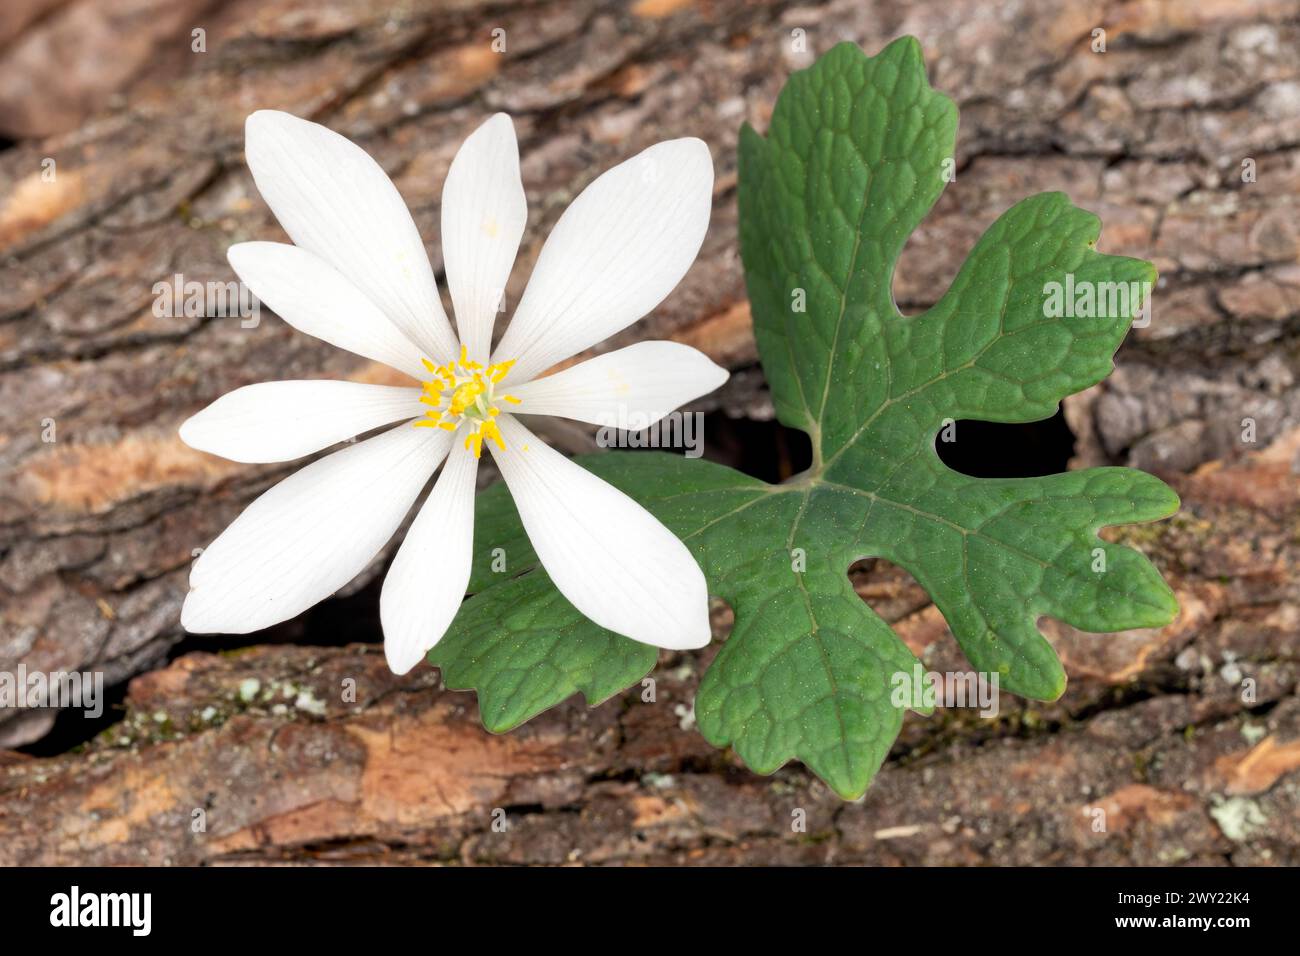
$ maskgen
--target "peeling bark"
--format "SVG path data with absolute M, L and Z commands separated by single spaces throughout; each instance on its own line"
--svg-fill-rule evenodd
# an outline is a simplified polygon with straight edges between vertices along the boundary
M 170 4 L 112 58 L 93 53 L 155 5 L 145 0 L 25 0 L 0 13 L 0 133 L 16 141 L 0 155 L 0 670 L 102 670 L 112 685 L 132 679 L 125 719 L 81 751 L 50 758 L 0 756 L 0 862 L 515 861 L 1294 863 L 1298 854 L 1296 685 L 1300 292 L 1300 23 L 1290 2 L 1050 2 L 1025 5 L 1012 27 L 981 0 L 885 3 L 410 3 L 390 12 L 349 0 Z M 175 436 L 180 421 L 231 388 L 273 378 L 334 377 L 386 383 L 394 373 L 294 333 L 270 313 L 250 330 L 236 318 L 154 315 L 154 283 L 171 278 L 231 281 L 223 250 L 236 240 L 283 238 L 242 163 L 242 119 L 255 107 L 277 107 L 320 120 L 364 144 L 394 176 L 438 262 L 439 188 L 457 144 L 492 109 L 511 111 L 518 127 L 531 220 L 507 299 L 516 302 L 546 232 L 572 197 L 600 171 L 659 139 L 697 134 L 713 148 L 717 176 L 713 222 L 698 263 L 661 309 L 602 349 L 659 336 L 693 343 L 737 373 L 704 407 L 755 420 L 772 416 L 756 361 L 736 243 L 735 142 L 742 121 L 764 130 L 783 78 L 814 56 L 791 51 L 793 29 L 806 30 L 810 52 L 850 38 L 872 52 L 903 32 L 921 38 L 934 82 L 961 106 L 956 179 L 903 253 L 894 294 L 909 314 L 934 301 L 979 235 L 1009 204 L 1037 190 L 1060 189 L 1103 218 L 1102 251 L 1154 259 L 1162 275 L 1151 324 L 1129 336 L 1111 380 L 1066 402 L 1079 464 L 1132 463 L 1168 477 L 1184 496 L 1184 512 L 1166 524 L 1120 532 L 1153 557 L 1178 590 L 1184 614 L 1166 630 L 1094 637 L 1047 624 L 1066 661 L 1072 686 L 1056 705 L 1013 703 L 998 721 L 911 717 L 889 763 L 862 804 L 843 805 L 797 766 L 757 779 L 680 726 L 709 651 L 661 660 L 658 705 L 630 693 L 590 712 L 575 701 L 503 738 L 481 731 L 470 696 L 437 691 L 435 671 L 396 681 L 373 646 L 321 647 L 322 619 L 310 615 L 267 636 L 284 642 L 225 656 L 189 653 L 170 663 L 190 559 L 287 466 L 238 466 L 188 449 Z M 906 575 L 879 564 L 854 572 L 861 591 L 939 671 L 964 666 L 940 616 Z M 49 731 L 50 711 L 0 712 L 0 747 L 27 744 Z M 72 37 L 89 43 L 76 70 L 46 72 Z M 792 809 L 808 811 L 808 833 L 791 833 Z M 388 551 L 348 591 L 354 594 L 383 569 Z M 1090 52 L 1093 28 L 1107 29 L 1108 52 Z M 357 680 L 357 703 L 340 702 L 343 678 Z M 1256 702 L 1241 701 L 1240 677 L 1256 680 Z M 207 53 L 191 53 L 193 28 L 205 29 Z M 491 810 L 504 809 L 511 828 L 493 832 Z M 57 85 L 34 110 L 33 83 Z M 1108 833 L 1091 832 L 1095 809 L 1106 811 Z M 505 29 L 506 53 L 491 51 L 494 28 Z M 584 434 L 550 436 L 572 450 Z

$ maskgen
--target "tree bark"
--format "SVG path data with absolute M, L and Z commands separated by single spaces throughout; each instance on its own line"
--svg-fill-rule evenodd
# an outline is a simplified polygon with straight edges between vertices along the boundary
M 80 750 L 44 757 L 0 751 L 0 863 L 222 863 L 250 861 L 1296 863 L 1300 752 L 1296 679 L 1300 309 L 1300 23 L 1290 2 L 1038 2 L 1007 21 L 983 0 L 718 4 L 677 0 L 514 4 L 214 3 L 143 0 L 27 0 L 0 15 L 0 211 L 0 671 L 103 670 L 110 685 L 131 681 L 123 719 Z M 736 137 L 743 121 L 763 131 L 784 78 L 842 38 L 873 52 L 905 32 L 921 38 L 934 84 L 962 108 L 955 180 L 903 253 L 894 295 L 909 314 L 935 301 L 983 230 L 1015 200 L 1056 188 L 1103 219 L 1102 251 L 1153 259 L 1162 275 L 1149 326 L 1133 330 L 1105 384 L 1065 402 L 1079 464 L 1130 463 L 1166 476 L 1185 498 L 1171 522 L 1119 532 L 1151 556 L 1177 589 L 1184 612 L 1168 629 L 1097 637 L 1045 624 L 1066 661 L 1071 689 L 1052 706 L 1013 701 L 998 721 L 910 717 L 893 755 L 862 803 L 844 805 L 797 765 L 756 778 L 689 728 L 693 687 L 714 650 L 662 658 L 657 703 L 643 704 L 636 689 L 590 711 L 575 700 L 502 738 L 481 730 L 471 695 L 438 691 L 436 670 L 394 680 L 373 642 L 373 615 L 340 621 L 328 608 L 277 628 L 237 654 L 176 653 L 189 563 L 253 497 L 297 466 L 239 466 L 189 449 L 175 435 L 183 419 L 230 389 L 262 380 L 320 377 L 389 383 L 395 374 L 296 333 L 269 313 L 250 329 L 237 317 L 154 314 L 155 282 L 233 280 L 223 252 L 235 241 L 284 238 L 242 164 L 242 121 L 254 108 L 276 107 L 321 121 L 363 144 L 390 173 L 410 205 L 437 267 L 440 186 L 458 143 L 492 110 L 510 111 L 518 129 L 531 220 L 507 298 L 516 303 L 542 241 L 563 208 L 600 171 L 663 138 L 701 136 L 715 155 L 715 209 L 703 251 L 683 283 L 654 315 L 600 348 L 664 336 L 697 345 L 736 374 L 703 408 L 738 418 L 771 418 L 751 332 L 736 239 Z M 937 670 L 965 667 L 940 615 L 910 578 L 880 563 L 854 572 L 860 590 Z M 39 742 L 55 719 L 51 710 L 0 710 L 0 748 Z M 391 555 L 392 545 L 347 592 L 364 595 Z M 549 437 L 572 451 L 588 436 L 566 431 Z

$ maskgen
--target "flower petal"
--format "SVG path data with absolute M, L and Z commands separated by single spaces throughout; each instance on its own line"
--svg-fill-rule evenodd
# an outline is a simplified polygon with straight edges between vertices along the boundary
M 334 267 L 300 246 L 262 241 L 231 245 L 226 254 L 233 269 L 254 295 L 294 328 L 350 352 L 388 365 L 417 379 L 428 378 L 420 361 L 421 349 L 392 323 L 393 322 Z
M 680 139 L 658 144 L 597 177 L 566 209 L 545 243 L 516 313 L 494 355 L 494 361 L 516 359 L 515 380 L 527 380 L 560 361 L 614 334 L 649 313 L 671 292 L 693 262 L 705 235 L 711 210 L 713 171 L 708 147 L 699 139 Z
M 422 487 L 448 450 L 453 437 L 447 432 L 405 424 L 307 465 L 257 498 L 196 560 L 190 573 L 190 589 L 180 619 L 186 630 L 198 633 L 249 633 L 289 619 L 336 592 L 360 572 L 398 528 Z
M 384 580 L 380 604 L 385 653 L 391 670 L 397 674 L 408 673 L 443 636 L 463 601 L 471 572 L 474 515 L 474 496 L 478 459 L 458 443 L 453 448 L 435 485 L 411 526 Z
M 549 376 L 508 389 L 522 403 L 511 410 L 528 414 L 552 415 L 597 424 L 639 429 L 649 426 L 674 409 L 719 387 L 728 377 L 728 372 L 711 361 L 705 354 L 689 346 L 669 341 L 646 341 L 603 354 Z
M 419 418 L 424 412 L 419 389 L 340 381 L 305 381 L 266 382 L 247 386 L 226 394 L 180 425 L 180 438 L 191 447 L 239 462 L 280 462 L 293 460 L 397 420 Z
M 487 362 L 493 328 L 526 223 L 527 205 L 520 175 L 518 147 L 513 124 L 505 113 L 496 113 L 468 137 L 453 160 L 443 188 L 441 221 L 443 258 L 460 339 L 472 360 Z
M 428 358 L 445 362 L 458 351 L 437 290 L 427 253 L 407 206 L 386 173 L 363 149 L 328 128 L 279 111 L 259 110 L 246 119 L 246 158 L 258 189 L 294 243 L 319 256 L 343 274 L 393 322 Z
M 637 502 L 547 446 L 510 415 L 498 419 L 506 450 L 492 446 L 493 455 L 514 499 L 529 539 L 545 568 L 559 590 L 583 614 L 602 627 L 650 645 L 678 649 L 703 647 L 711 639 L 707 590 L 703 573 L 684 544 Z

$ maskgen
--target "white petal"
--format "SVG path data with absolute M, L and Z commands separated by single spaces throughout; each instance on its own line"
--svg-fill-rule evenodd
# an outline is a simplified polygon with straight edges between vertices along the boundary
M 552 365 L 612 335 L 649 313 L 671 292 L 693 262 L 705 235 L 711 210 L 713 171 L 708 147 L 699 139 L 681 139 L 658 144 L 599 176 L 567 208 L 546 241 L 515 315 L 494 355 L 495 361 L 517 359 L 513 377 L 526 381 Z
M 502 451 L 492 444 L 492 453 L 512 495 L 532 545 L 558 589 L 583 614 L 602 627 L 650 645 L 678 649 L 703 647 L 710 639 L 707 587 L 702 572 L 685 545 L 637 502 L 547 446 L 510 415 L 497 419 L 507 449 Z
M 384 581 L 380 604 L 385 653 L 391 670 L 397 674 L 408 673 L 443 636 L 461 605 L 471 575 L 475 482 L 478 460 L 458 442 L 453 448 L 430 495 L 418 513 Z
M 323 259 L 344 275 L 392 321 L 428 358 L 444 362 L 458 350 L 439 297 L 428 256 L 407 206 L 386 173 L 363 149 L 328 128 L 279 111 L 259 110 L 246 119 L 246 158 L 258 189 L 293 242 Z
M 513 124 L 506 114 L 498 112 L 468 137 L 453 160 L 445 182 L 442 197 L 442 246 L 446 273 L 460 339 L 471 359 L 485 363 L 489 355 L 493 326 L 526 223 L 527 206 L 519 169 L 518 148 Z
M 180 619 L 186 630 L 198 633 L 247 633 L 287 620 L 333 594 L 359 573 L 395 532 L 418 494 L 449 448 L 452 438 L 446 431 L 405 424 L 307 465 L 257 498 L 196 560 L 190 573 L 190 589 Z
M 428 378 L 420 361 L 421 351 L 378 308 L 335 268 L 303 248 L 283 243 L 249 242 L 231 246 L 226 254 L 233 269 L 254 295 L 294 328 L 350 352 L 377 361 L 419 379 Z
M 649 426 L 674 409 L 719 387 L 729 375 L 704 354 L 688 345 L 666 341 L 646 341 L 603 354 L 549 376 L 507 389 L 522 402 L 512 412 L 558 416 L 601 425 L 610 425 L 637 430 Z
M 239 462 L 287 462 L 395 421 L 421 417 L 426 409 L 420 402 L 421 389 L 338 381 L 304 381 L 263 382 L 230 391 L 182 424 L 179 437 L 191 447 Z

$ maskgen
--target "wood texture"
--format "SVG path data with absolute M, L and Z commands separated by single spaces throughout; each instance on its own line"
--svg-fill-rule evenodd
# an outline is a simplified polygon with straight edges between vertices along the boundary
M 1293 2 L 915 2 L 406 3 L 392 7 L 353 0 L 166 4 L 137 0 L 29 0 L 0 16 L 0 216 L 0 670 L 102 670 L 111 685 L 131 680 L 124 719 L 84 748 L 51 757 L 0 751 L 0 863 L 332 861 L 613 862 L 1294 863 L 1300 855 L 1300 703 L 1297 698 L 1300 399 L 1300 22 Z M 489 110 L 509 110 L 519 131 L 531 222 L 508 295 L 515 302 L 550 224 L 596 173 L 659 139 L 695 134 L 711 144 L 717 177 L 713 222 L 697 265 L 660 310 L 607 346 L 667 336 L 701 347 L 737 373 L 707 407 L 755 419 L 767 418 L 735 241 L 735 138 L 743 120 L 763 130 L 784 76 L 842 38 L 874 51 L 903 32 L 921 38 L 934 83 L 961 106 L 957 177 L 903 254 L 894 293 L 909 313 L 935 300 L 981 232 L 1011 203 L 1036 190 L 1061 189 L 1104 220 L 1100 249 L 1154 259 L 1162 275 L 1151 325 L 1131 334 L 1107 383 L 1066 403 L 1080 463 L 1129 462 L 1167 476 L 1185 498 L 1177 519 L 1125 534 L 1154 558 L 1178 590 L 1184 614 L 1167 630 L 1096 637 L 1047 624 L 1072 676 L 1067 696 L 1052 706 L 1011 701 L 999 720 L 911 717 L 888 765 L 861 804 L 842 804 L 798 767 L 755 778 L 690 730 L 690 694 L 712 651 L 661 659 L 657 704 L 643 704 L 636 689 L 590 712 L 574 701 L 503 738 L 478 726 L 472 696 L 436 690 L 436 671 L 393 680 L 372 641 L 375 621 L 311 613 L 233 655 L 195 651 L 173 660 L 190 557 L 289 467 L 245 467 L 191 451 L 175 437 L 180 421 L 231 388 L 267 379 L 326 376 L 385 382 L 389 373 L 295 333 L 266 312 L 255 329 L 226 316 L 156 317 L 153 284 L 171 278 L 230 281 L 223 250 L 237 240 L 283 237 L 242 165 L 242 119 L 256 107 L 278 107 L 323 121 L 365 145 L 391 173 L 413 210 L 436 264 L 440 185 L 456 146 Z M 938 670 L 964 667 L 939 614 L 907 576 L 881 565 L 855 571 L 860 590 Z M 0 747 L 32 744 L 50 731 L 52 711 L 0 711 Z M 348 592 L 364 594 L 390 550 Z M 1256 700 L 1242 702 L 1241 678 L 1256 680 Z M 1095 808 L 1107 811 L 1107 832 L 1090 830 Z M 805 30 L 809 53 L 793 52 L 793 30 Z M 1097 27 L 1106 29 L 1106 53 L 1089 49 Z M 356 703 L 341 700 L 344 679 L 357 681 Z M 493 29 L 505 30 L 506 52 L 492 51 Z

